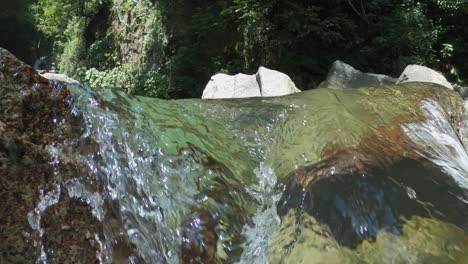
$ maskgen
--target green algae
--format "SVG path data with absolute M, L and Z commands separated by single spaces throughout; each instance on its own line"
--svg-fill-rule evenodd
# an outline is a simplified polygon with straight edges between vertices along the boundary
M 283 218 L 281 225 L 270 243 L 269 252 L 270 263 L 308 263 L 312 264 L 327 263 L 347 263 L 351 264 L 374 263 L 468 263 L 468 237 L 463 230 L 454 225 L 430 218 L 414 217 L 405 220 L 402 235 L 394 235 L 384 230 L 380 231 L 375 242 L 365 241 L 354 250 L 340 245 L 330 236 L 324 235 L 324 228 L 313 217 L 305 214 L 300 235 L 297 238 L 296 214 L 292 211 Z M 294 242 L 294 247 L 290 245 Z

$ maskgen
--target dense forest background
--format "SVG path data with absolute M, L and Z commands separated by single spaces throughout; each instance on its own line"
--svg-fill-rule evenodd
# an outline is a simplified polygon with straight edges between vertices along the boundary
M 133 94 L 165 98 L 199 97 L 210 76 L 218 72 L 233 73 L 254 73 L 260 65 L 288 73 L 301 90 L 314 88 L 324 79 L 332 61 L 339 59 L 363 71 L 387 74 L 397 78 L 407 64 L 422 64 L 443 72 L 453 83 L 464 84 L 468 79 L 468 0 L 273 0 L 42 0 L 17 0 L 3 2 L 0 14 L 0 46 L 8 49 L 30 65 L 40 58 L 59 71 L 95 87 L 109 86 L 120 87 Z

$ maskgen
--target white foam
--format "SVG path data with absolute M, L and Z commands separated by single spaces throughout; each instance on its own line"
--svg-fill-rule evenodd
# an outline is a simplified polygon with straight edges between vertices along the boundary
M 420 146 L 424 151 L 424 153 L 418 153 L 440 167 L 455 180 L 456 183 L 461 187 L 468 190 L 468 155 L 461 138 L 456 132 L 450 123 L 445 112 L 439 104 L 433 100 L 426 100 L 421 104 L 421 108 L 427 117 L 427 121 L 423 123 L 414 123 L 402 126 L 403 130 L 413 142 Z
M 277 179 L 273 169 L 270 168 L 261 163 L 259 168 L 255 172 L 259 180 L 259 184 L 252 194 L 253 194 L 259 203 L 256 213 L 252 219 L 254 226 L 244 226 L 242 233 L 246 237 L 246 241 L 243 246 L 244 250 L 239 263 L 244 264 L 263 264 L 268 263 L 267 249 L 272 237 L 274 233 L 280 225 L 280 219 L 277 213 L 276 207 L 277 203 L 281 197 L 281 193 L 275 192 L 275 186 Z

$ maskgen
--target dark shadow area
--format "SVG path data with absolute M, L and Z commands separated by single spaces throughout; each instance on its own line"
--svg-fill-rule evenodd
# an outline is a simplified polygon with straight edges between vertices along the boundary
M 51 54 L 51 46 L 43 35 L 36 28 L 32 19 L 27 19 L 16 16 L 0 16 L 0 47 L 7 49 L 21 60 L 32 66 L 40 58 Z
M 468 215 L 468 205 L 458 197 L 464 197 L 463 190 L 457 186 L 453 179 L 438 168 L 419 161 L 405 160 L 389 168 L 372 168 L 364 175 L 357 174 L 339 175 L 332 176 L 319 181 L 307 190 L 303 190 L 302 185 L 296 184 L 287 186 L 282 198 L 278 204 L 278 212 L 280 216 L 286 215 L 292 207 L 298 210 L 298 223 L 300 224 L 300 215 L 306 213 L 317 219 L 340 244 L 353 248 L 357 247 L 363 240 L 375 241 L 377 233 L 382 229 L 397 235 L 401 233 L 404 220 L 414 216 L 434 218 L 457 225 L 467 231 Z

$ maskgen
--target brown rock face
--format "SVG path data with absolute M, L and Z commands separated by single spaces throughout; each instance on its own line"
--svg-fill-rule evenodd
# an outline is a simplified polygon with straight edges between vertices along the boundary
M 102 239 L 102 226 L 92 215 L 89 207 L 81 201 L 69 198 L 66 188 L 61 187 L 61 176 L 66 177 L 77 169 L 68 167 L 66 173 L 63 167 L 54 165 L 48 147 L 63 140 L 56 131 L 60 122 L 70 110 L 67 101 L 69 93 L 65 86 L 60 84 L 55 85 L 39 75 L 30 67 L 21 62 L 10 53 L 0 48 L 0 200 L 0 263 L 34 263 L 41 258 L 41 247 L 50 263 L 95 263 L 101 248 L 95 238 L 95 234 Z M 58 200 L 44 207 L 48 198 Z

